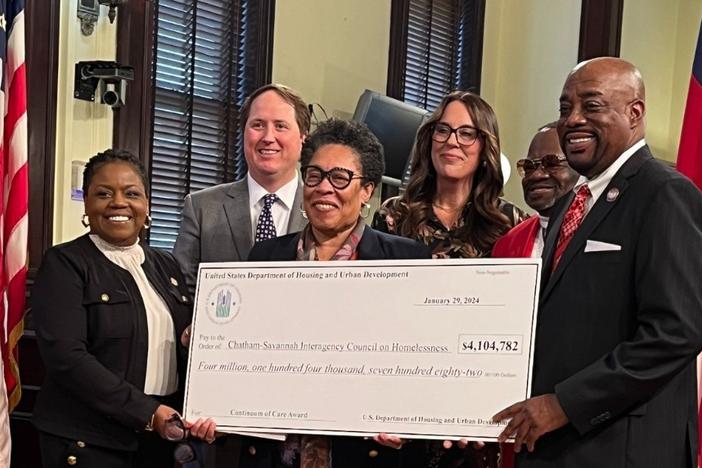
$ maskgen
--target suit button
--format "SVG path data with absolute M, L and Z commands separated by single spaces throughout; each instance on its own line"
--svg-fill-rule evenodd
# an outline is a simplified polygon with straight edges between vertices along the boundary
M 188 302 L 188 297 L 183 295 L 184 296 L 181 296 L 182 301 L 186 303 Z
M 248 451 L 251 456 L 255 456 L 256 454 L 256 447 L 252 445 L 250 447 L 249 445 Z
M 178 283 L 176 279 L 172 277 L 170 279 L 171 284 L 175 286 L 178 286 Z
M 83 441 L 77 441 L 76 444 L 78 448 L 85 448 L 85 444 L 86 445 Z
M 108 302 L 110 298 L 108 294 L 104 293 L 100 296 L 101 301 L 106 302 Z
M 377 450 L 373 449 L 368 452 L 368 456 L 371 458 L 376 458 L 378 456 L 379 452 Z
M 67 464 L 71 466 L 73 466 L 77 464 L 77 457 L 71 455 L 67 457 Z

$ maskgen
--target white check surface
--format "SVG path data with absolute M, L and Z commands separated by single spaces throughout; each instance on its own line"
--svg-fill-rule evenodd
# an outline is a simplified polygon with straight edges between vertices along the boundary
M 490 422 L 492 415 L 509 404 L 528 398 L 541 264 L 539 259 L 446 260 L 240 263 L 202 264 L 200 268 L 190 351 L 184 417 L 214 417 L 220 430 L 239 432 L 296 433 L 371 435 L 384 432 L 415 438 L 494 440 L 503 427 Z

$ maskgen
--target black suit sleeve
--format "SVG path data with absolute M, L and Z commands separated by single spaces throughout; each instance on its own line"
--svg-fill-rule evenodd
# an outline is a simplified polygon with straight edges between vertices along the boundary
M 265 261 L 270 260 L 270 247 L 266 247 L 266 242 L 255 243 L 249 254 L 247 261 Z
M 88 313 L 83 303 L 85 285 L 83 275 L 66 254 L 54 248 L 47 251 L 32 290 L 32 312 L 35 318 L 39 349 L 48 373 L 52 379 L 93 409 L 116 420 L 126 426 L 138 430 L 143 429 L 158 406 L 158 402 L 118 376 L 101 364 L 88 350 Z
M 698 190 L 687 180 L 676 178 L 658 186 L 637 240 L 633 270 L 636 311 L 636 331 L 629 339 L 620 343 L 610 352 L 556 386 L 556 394 L 570 421 L 581 434 L 597 426 L 592 422 L 598 418 L 614 419 L 651 398 L 686 366 L 690 365 L 702 348 L 702 290 L 699 283 L 702 273 L 702 198 Z

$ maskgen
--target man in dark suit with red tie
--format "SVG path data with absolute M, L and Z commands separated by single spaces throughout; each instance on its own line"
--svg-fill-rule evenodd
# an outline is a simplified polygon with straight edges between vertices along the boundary
M 495 420 L 510 420 L 501 437 L 515 436 L 515 448 L 527 447 L 518 454 L 518 468 L 570 468 L 643 467 L 693 468 L 698 447 L 695 358 L 702 348 L 702 194 L 688 179 L 655 160 L 644 140 L 645 92 L 640 72 L 631 64 L 618 58 L 598 58 L 579 64 L 568 76 L 560 98 L 559 139 L 570 164 L 581 176 L 570 196 L 564 198 L 558 213 L 551 220 L 545 243 L 543 276 L 534 354 L 532 397 L 509 407 L 497 414 Z
M 517 162 L 517 168 L 522 180 L 525 202 L 539 213 L 527 219 L 513 228 L 496 242 L 492 252 L 492 257 L 525 257 L 540 258 L 543 252 L 544 236 L 548 222 L 557 200 L 571 191 L 578 178 L 579 174 L 570 168 L 560 146 L 555 121 L 542 127 L 533 138 L 528 150 L 527 157 Z

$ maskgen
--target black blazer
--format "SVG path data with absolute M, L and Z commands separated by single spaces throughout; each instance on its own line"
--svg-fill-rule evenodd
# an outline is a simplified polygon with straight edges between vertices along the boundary
M 359 260 L 409 259 L 422 259 L 431 258 L 431 250 L 425 245 L 416 241 L 378 231 L 366 226 L 362 237 L 357 249 Z M 248 257 L 248 261 L 280 261 L 295 260 L 297 253 L 297 246 L 301 232 L 274 238 L 255 244 Z
M 138 288 L 130 273 L 114 264 L 100 252 L 88 236 L 83 236 L 47 250 L 32 289 L 31 304 L 36 327 L 39 349 L 46 368 L 46 375 L 34 409 L 33 423 L 40 431 L 105 447 L 132 451 L 137 448 L 136 432 L 145 428 L 159 402 L 143 393 L 148 342 L 145 310 Z M 191 321 L 192 303 L 185 282 L 172 255 L 142 245 L 145 254 L 144 271 L 151 284 L 168 305 L 174 324 L 178 355 L 179 386 L 183 387 L 185 372 L 185 349 L 179 345 L 181 333 Z
M 640 467 L 693 468 L 698 442 L 695 358 L 702 348 L 702 194 L 688 179 L 652 158 L 648 147 L 642 147 L 623 165 L 583 221 L 563 255 L 555 271 L 549 275 L 559 229 L 572 196 L 563 201 L 560 213 L 554 217 L 545 244 L 543 277 L 534 354 L 533 395 L 555 392 L 570 421 L 565 427 L 544 436 L 537 442 L 534 454 L 520 454 L 518 467 L 565 468 Z M 621 246 L 620 250 L 593 251 L 591 240 Z
M 425 455 L 423 444 L 410 443 L 400 450 L 391 449 L 380 445 L 373 441 L 355 437 L 334 437 L 332 443 L 332 456 L 334 468 L 389 467 L 401 467 L 419 466 Z M 416 241 L 376 231 L 366 226 L 357 250 L 359 260 L 406 259 L 431 259 L 431 251 L 429 247 Z M 298 241 L 301 233 L 294 233 L 255 244 L 249 255 L 248 261 L 284 261 L 296 259 Z M 245 449 L 242 453 L 241 467 L 271 468 L 271 457 L 258 453 L 254 456 L 266 462 L 253 463 L 253 456 Z

